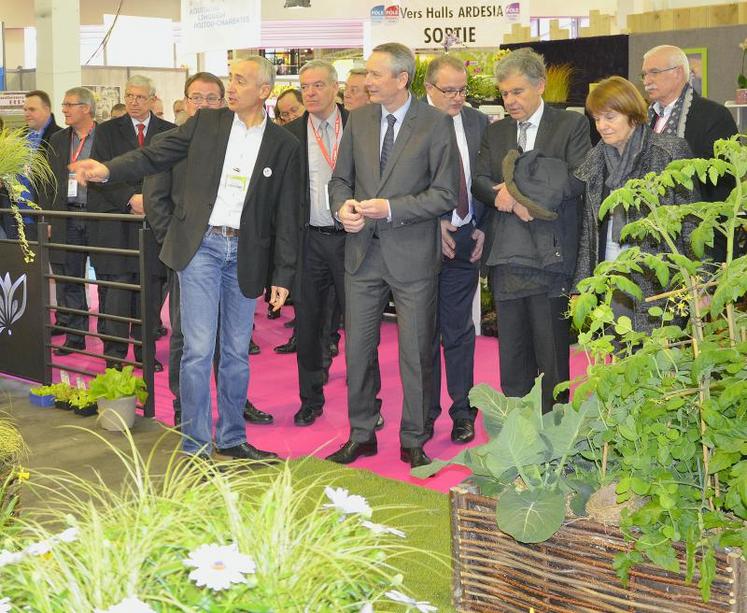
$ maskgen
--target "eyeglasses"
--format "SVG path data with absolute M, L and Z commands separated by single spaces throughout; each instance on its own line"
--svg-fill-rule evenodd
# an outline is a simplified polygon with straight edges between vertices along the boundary
M 278 113 L 279 117 L 284 120 L 287 120 L 291 118 L 299 116 L 300 107 L 291 107 L 290 111 L 280 112 Z
M 673 70 L 681 66 L 673 66 L 668 68 L 660 69 L 655 68 L 648 71 L 641 71 L 640 76 L 641 80 L 645 80 L 646 76 L 650 76 L 655 79 L 659 74 Z
M 219 103 L 223 98 L 215 95 L 211 95 L 205 96 L 198 94 L 194 94 L 196 95 L 188 96 L 188 100 L 194 104 L 199 105 L 205 103 L 209 105 L 214 105 Z
M 467 93 L 467 87 L 459 88 L 460 89 L 447 88 L 443 89 L 432 83 L 431 84 L 432 86 L 443 94 L 448 98 L 465 97 Z
M 64 102 L 60 105 L 63 109 L 68 108 L 70 108 L 74 106 L 81 106 L 86 105 L 86 103 L 80 102 L 73 103 L 69 102 Z
M 149 99 L 151 96 L 136 95 L 134 94 L 129 93 L 124 96 L 125 100 L 130 101 L 128 102 L 137 101 L 138 103 L 142 103 Z

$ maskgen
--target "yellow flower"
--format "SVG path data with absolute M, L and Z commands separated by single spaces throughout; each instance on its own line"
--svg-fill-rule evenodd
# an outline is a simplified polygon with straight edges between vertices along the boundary
M 30 479 L 30 472 L 22 469 L 20 467 L 17 476 L 17 478 L 21 481 L 26 481 Z

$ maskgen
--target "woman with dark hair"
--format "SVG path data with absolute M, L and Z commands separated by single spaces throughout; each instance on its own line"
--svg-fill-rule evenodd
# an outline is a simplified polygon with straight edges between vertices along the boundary
M 626 211 L 619 205 L 600 222 L 599 213 L 601 204 L 611 192 L 623 186 L 630 179 L 641 178 L 650 172 L 661 173 L 672 160 L 690 157 L 691 153 L 685 140 L 678 137 L 654 133 L 647 124 L 647 106 L 640 92 L 630 81 L 615 75 L 600 82 L 589 94 L 586 101 L 586 109 L 593 118 L 601 139 L 575 172 L 575 176 L 586 184 L 586 189 L 574 285 L 591 274 L 600 261 L 615 260 L 620 253 L 632 245 L 620 239 L 620 231 L 625 224 L 642 217 L 642 213 L 632 208 Z M 612 305 L 617 315 L 630 316 L 635 331 L 652 330 L 658 322 L 650 318 L 647 311 L 651 305 L 639 303 L 627 295 L 617 292 Z M 680 204 L 694 201 L 693 194 L 683 189 L 667 191 L 660 199 L 660 204 Z M 661 290 L 652 276 L 636 274 L 633 278 L 646 297 L 657 293 Z M 642 250 L 652 253 L 660 251 L 659 245 L 647 239 L 638 244 Z M 680 244 L 685 242 L 681 234 Z

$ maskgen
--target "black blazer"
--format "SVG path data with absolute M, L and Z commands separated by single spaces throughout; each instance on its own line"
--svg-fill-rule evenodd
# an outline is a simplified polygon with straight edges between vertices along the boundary
M 172 168 L 179 160 L 186 159 L 183 199 L 176 201 L 161 252 L 161 260 L 174 270 L 183 270 L 199 248 L 215 202 L 228 141 L 235 113 L 225 109 L 202 109 L 185 123 L 144 148 L 132 151 L 106 164 L 110 171 L 110 182 L 131 181 Z M 273 284 L 290 290 L 294 276 L 298 246 L 300 183 L 299 171 L 300 147 L 297 139 L 268 119 L 242 211 L 238 249 L 238 282 L 245 296 L 255 298 L 263 292 L 271 257 L 271 240 L 275 237 Z
M 485 229 L 486 239 L 482 262 L 488 266 L 512 264 L 535 268 L 538 260 L 542 267 L 548 267 L 547 255 L 558 259 L 552 268 L 558 272 L 562 272 L 570 279 L 574 271 L 577 250 L 580 202 L 576 198 L 571 202 L 564 202 L 559 211 L 559 219 L 552 222 L 537 220 L 527 223 L 520 220 L 512 213 L 499 212 L 494 206 L 495 194 L 493 186 L 503 182 L 502 161 L 508 151 L 517 147 L 517 122 L 509 116 L 488 126 L 484 134 L 476 168 L 473 173 L 472 192 L 475 197 L 488 205 L 481 226 Z M 575 112 L 556 109 L 545 103 L 534 147 L 546 156 L 561 159 L 567 163 L 570 171 L 580 166 L 591 147 L 588 121 L 585 116 Z M 562 248 L 547 251 L 556 244 Z M 542 253 L 532 251 L 535 247 L 541 249 Z
M 121 117 L 109 120 L 98 125 L 90 157 L 103 163 L 127 152 L 138 149 L 137 136 L 130 116 L 126 114 Z M 132 196 L 142 192 L 142 178 L 129 181 L 119 181 L 111 180 L 104 184 L 89 184 L 87 207 L 90 212 L 124 214 L 129 213 L 128 203 Z M 89 233 L 91 245 L 129 249 L 137 249 L 139 245 L 138 234 L 139 224 L 133 222 L 99 221 L 92 224 Z M 91 253 L 92 264 L 98 273 L 109 274 L 135 273 L 139 271 L 138 259 L 134 257 Z M 156 134 L 173 129 L 175 125 L 151 114 L 150 121 L 145 137 L 145 145 L 148 145 Z

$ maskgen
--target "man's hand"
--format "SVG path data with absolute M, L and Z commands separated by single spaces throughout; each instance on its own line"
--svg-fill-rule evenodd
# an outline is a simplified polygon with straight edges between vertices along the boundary
M 134 194 L 129 201 L 130 209 L 130 213 L 136 215 L 144 215 L 143 194 Z
M 357 205 L 357 212 L 368 218 L 375 219 L 387 219 L 390 213 L 388 201 L 386 199 L 376 198 L 362 201 Z
M 75 173 L 76 179 L 81 185 L 85 185 L 89 182 L 101 182 L 106 181 L 109 177 L 109 170 L 104 164 L 92 159 L 76 161 L 68 166 L 69 170 Z
M 449 220 L 443 219 L 440 220 L 441 232 L 441 242 L 443 255 L 449 259 L 453 259 L 455 256 L 455 249 L 456 245 L 454 239 L 451 235 L 451 233 L 456 231 L 457 227 L 452 224 Z
M 349 198 L 338 211 L 338 219 L 348 233 L 357 233 L 364 227 L 365 223 L 364 217 L 357 210 L 359 203 L 355 200 Z
M 516 202 L 513 208 L 514 214 L 520 219 L 525 222 L 533 221 L 533 218 L 526 207 L 517 202 Z
M 479 260 L 482 256 L 483 249 L 484 245 L 485 235 L 483 231 L 479 229 L 475 228 L 471 236 L 471 237 L 475 242 L 473 249 L 470 256 L 470 262 L 474 263 Z
M 506 188 L 505 183 L 501 183 L 492 187 L 495 192 L 496 190 L 496 196 L 494 204 L 497 210 L 502 212 L 511 213 L 517 203 Z
M 287 299 L 289 294 L 289 290 L 285 288 L 277 286 L 272 286 L 271 289 L 270 305 L 273 307 L 273 311 L 278 311 L 285 303 Z

